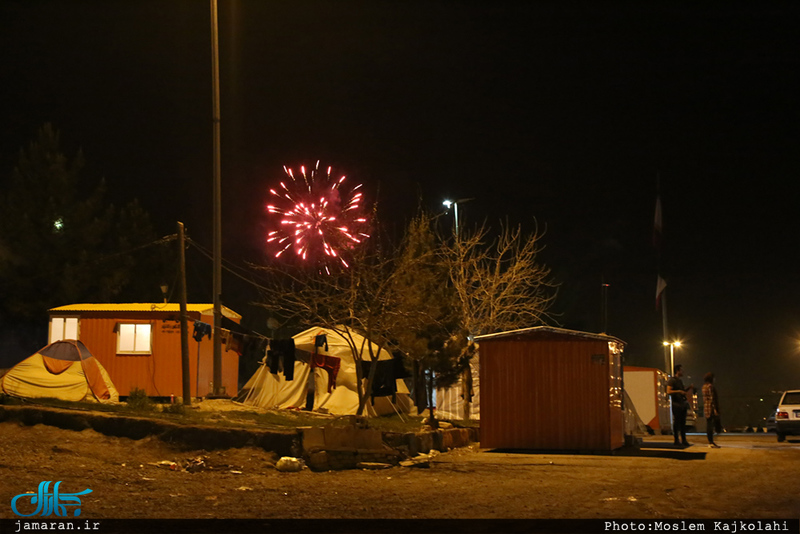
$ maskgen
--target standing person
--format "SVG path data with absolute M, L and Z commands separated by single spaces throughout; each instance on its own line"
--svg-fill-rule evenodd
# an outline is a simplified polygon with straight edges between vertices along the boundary
M 708 442 L 711 448 L 721 448 L 714 441 L 713 437 L 715 428 L 720 425 L 720 416 L 719 403 L 716 389 L 714 385 L 714 374 L 710 372 L 704 376 L 704 384 L 702 389 L 703 393 L 704 407 L 704 412 L 707 423 L 707 436 Z
M 690 446 L 686 438 L 686 419 L 688 410 L 690 406 L 686 395 L 693 389 L 693 386 L 685 387 L 681 379 L 683 375 L 682 366 L 679 364 L 674 366 L 674 373 L 667 383 L 667 393 L 671 399 L 673 419 L 674 446 Z

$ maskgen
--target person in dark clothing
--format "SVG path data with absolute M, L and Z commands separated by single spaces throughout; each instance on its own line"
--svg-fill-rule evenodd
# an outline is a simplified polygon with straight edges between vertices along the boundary
M 687 396 L 694 386 L 685 387 L 681 379 L 683 375 L 682 366 L 679 364 L 674 367 L 674 373 L 667 383 L 667 393 L 670 397 L 672 406 L 674 443 L 677 446 L 683 446 L 685 447 L 690 445 L 686 438 L 686 419 L 688 410 L 690 407 Z
M 714 374 L 710 372 L 704 376 L 704 384 L 702 389 L 703 393 L 704 407 L 704 412 L 707 424 L 707 437 L 710 448 L 718 448 L 721 447 L 714 442 L 714 432 L 716 427 L 720 426 L 720 410 L 716 387 L 714 385 Z

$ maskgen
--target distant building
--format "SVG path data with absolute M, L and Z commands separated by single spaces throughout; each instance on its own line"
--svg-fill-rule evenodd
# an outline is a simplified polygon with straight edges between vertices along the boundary
M 121 396 L 126 397 L 135 388 L 144 390 L 148 396 L 167 397 L 171 395 L 179 398 L 183 391 L 181 355 L 180 312 L 178 304 L 164 303 L 132 303 L 128 304 L 76 304 L 50 309 L 49 343 L 63 339 L 76 339 L 81 340 L 107 371 Z M 192 335 L 195 320 L 209 325 L 213 324 L 213 304 L 188 304 L 190 381 L 192 397 L 203 397 L 212 392 L 213 370 L 213 343 L 208 335 L 197 342 Z M 238 353 L 223 346 L 222 355 L 222 387 L 228 395 L 235 396 L 238 386 Z M 223 305 L 222 316 L 239 324 L 241 316 Z

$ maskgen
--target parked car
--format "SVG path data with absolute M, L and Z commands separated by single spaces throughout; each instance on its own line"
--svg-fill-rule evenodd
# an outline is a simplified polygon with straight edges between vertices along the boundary
M 784 392 L 778 405 L 775 416 L 777 438 L 779 442 L 784 441 L 787 435 L 800 436 L 800 390 L 790 390 Z
M 766 431 L 769 432 L 776 432 L 776 416 L 775 412 L 773 412 L 765 419 L 766 423 L 765 422 Z

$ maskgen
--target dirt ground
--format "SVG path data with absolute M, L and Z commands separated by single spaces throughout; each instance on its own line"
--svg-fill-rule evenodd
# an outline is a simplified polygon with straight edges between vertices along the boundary
M 104 436 L 90 429 L 78 432 L 41 425 L 23 426 L 14 422 L 3 422 L 0 431 L 0 517 L 14 519 L 9 503 L 16 494 L 35 491 L 42 480 L 62 481 L 61 492 L 78 492 L 90 487 L 94 492 L 82 497 L 82 518 L 404 518 L 408 519 L 445 518 L 649 518 L 797 518 L 800 514 L 800 440 L 778 443 L 773 435 L 721 435 L 721 450 L 704 447 L 705 436 L 691 436 L 692 448 L 670 451 L 665 438 L 648 438 L 638 452 L 616 455 L 592 455 L 492 452 L 474 446 L 437 455 L 429 468 L 394 467 L 390 469 L 283 473 L 273 467 L 277 458 L 264 450 L 249 448 L 207 452 L 177 450 L 153 437 L 140 440 Z M 169 462 L 197 470 L 170 469 Z

